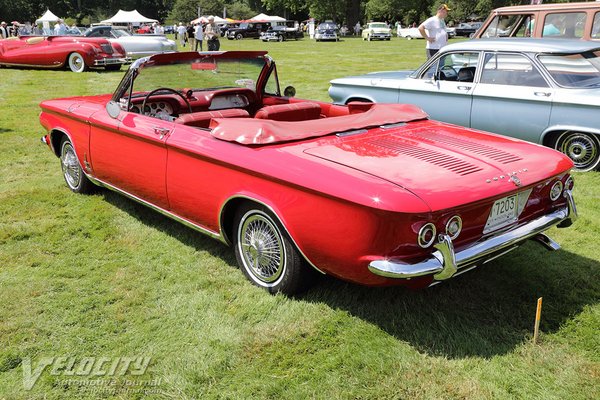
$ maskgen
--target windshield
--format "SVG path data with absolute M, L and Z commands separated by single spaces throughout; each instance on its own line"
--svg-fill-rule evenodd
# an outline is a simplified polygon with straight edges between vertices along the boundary
M 323 23 L 319 25 L 317 29 L 321 30 L 332 29 L 337 29 L 337 25 L 333 23 Z
M 387 25 L 384 23 L 374 23 L 369 25 L 371 26 L 369 27 L 374 28 L 387 28 Z
M 225 58 L 206 56 L 197 59 L 185 60 L 178 60 L 168 64 L 146 65 L 139 70 L 139 74 L 135 79 L 133 87 L 133 97 L 139 96 L 159 88 L 169 88 L 179 91 L 191 89 L 195 92 L 220 88 L 248 88 L 252 90 L 256 90 L 256 82 L 265 64 L 266 60 L 262 58 Z M 124 98 L 128 97 L 128 93 L 124 93 Z
M 540 55 L 538 58 L 548 71 L 556 83 L 562 86 L 578 88 L 600 87 L 600 50 L 582 53 L 566 55 Z
M 130 36 L 132 35 L 123 30 L 119 29 L 116 29 L 112 30 L 113 35 L 118 38 L 119 37 L 123 37 Z

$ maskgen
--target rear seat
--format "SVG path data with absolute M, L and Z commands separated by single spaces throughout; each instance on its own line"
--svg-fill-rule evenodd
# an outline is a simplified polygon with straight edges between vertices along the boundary
M 223 109 L 225 110 L 206 111 L 183 114 L 174 120 L 174 122 L 190 126 L 205 128 L 208 128 L 212 118 L 232 118 L 239 117 L 237 118 L 250 117 L 249 113 L 243 109 Z
M 307 102 L 301 102 L 297 103 L 283 104 L 266 106 L 257 111 L 254 118 L 263 119 L 267 119 L 279 121 L 299 121 L 317 119 L 320 117 L 321 112 L 321 108 L 317 103 Z

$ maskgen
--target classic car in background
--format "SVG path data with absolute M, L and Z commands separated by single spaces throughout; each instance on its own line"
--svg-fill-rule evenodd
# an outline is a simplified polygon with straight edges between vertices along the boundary
M 344 104 L 355 100 L 390 103 L 410 103 L 420 106 L 435 119 L 460 125 L 515 137 L 554 148 L 568 155 L 580 171 L 596 170 L 600 164 L 600 45 L 596 43 L 574 40 L 512 38 L 471 40 L 446 46 L 438 54 L 415 71 L 381 72 L 332 80 L 329 93 L 335 102 Z
M 244 38 L 259 38 L 262 32 L 266 31 L 270 28 L 271 24 L 270 22 L 241 22 L 238 27 L 232 27 L 228 29 L 226 35 L 229 40 L 240 40 Z
M 387 24 L 382 22 L 369 22 L 362 32 L 362 39 L 370 41 L 373 40 L 391 40 L 391 30 Z
M 67 67 L 74 72 L 82 72 L 89 68 L 103 67 L 108 70 L 119 70 L 123 64 L 129 63 L 131 59 L 127 57 L 123 48 L 117 43 L 112 43 L 103 38 L 89 38 L 66 36 L 53 36 L 43 37 L 33 36 L 27 37 L 23 36 L 0 40 L 0 66 L 24 66 L 42 68 L 60 68 Z
M 263 41 L 277 41 L 281 42 L 287 40 L 295 40 L 303 38 L 304 36 L 301 30 L 297 21 L 282 21 L 280 22 L 273 22 L 271 27 L 266 31 L 261 33 L 260 38 Z
M 411 28 L 401 28 L 397 30 L 397 33 L 399 37 L 405 38 L 409 40 L 414 39 L 421 39 L 423 38 L 418 28 L 414 27 L 409 27 Z
M 123 47 L 129 57 L 137 58 L 163 52 L 176 51 L 177 47 L 176 43 L 172 40 L 167 39 L 164 35 L 133 35 L 125 30 L 120 29 L 116 29 L 110 26 L 94 26 L 84 31 L 82 36 L 89 37 L 99 37 L 108 38 L 111 43 L 117 43 Z
M 314 37 L 317 42 L 322 41 L 339 41 L 338 33 L 339 29 L 338 25 L 331 21 L 326 21 L 319 24 L 316 28 Z
M 424 112 L 413 105 L 354 103 L 341 105 L 281 96 L 275 63 L 263 52 L 165 53 L 136 61 L 113 94 L 43 101 L 40 120 L 47 133 L 42 139 L 60 160 L 65 181 L 73 192 L 90 192 L 96 183 L 119 192 L 208 235 L 233 246 L 239 266 L 251 282 L 272 292 L 294 293 L 307 285 L 315 269 L 349 281 L 370 285 L 407 285 L 420 288 L 448 279 L 498 256 L 533 238 L 552 251 L 560 247 L 542 233 L 551 226 L 569 226 L 577 214 L 572 194 L 571 160 L 556 151 L 522 141 L 429 120 Z
M 473 22 L 469 23 L 460 23 L 455 27 L 454 31 L 456 36 L 462 36 L 469 37 L 475 33 L 482 25 L 482 22 Z
M 475 33 L 473 38 L 510 37 L 534 37 L 539 38 L 546 37 L 572 39 L 600 40 L 600 2 L 565 2 L 554 4 L 540 4 L 504 7 L 493 10 L 483 24 L 482 28 Z

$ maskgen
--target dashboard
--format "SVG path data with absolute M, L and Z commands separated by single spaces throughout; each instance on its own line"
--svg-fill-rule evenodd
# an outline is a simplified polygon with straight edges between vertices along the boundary
M 214 96 L 209 107 L 209 110 L 216 110 L 230 108 L 243 108 L 247 107 L 250 103 L 247 97 L 243 94 L 235 93 L 237 94 L 230 94 Z
M 172 106 L 166 102 L 161 101 L 159 102 L 150 102 L 146 103 L 143 114 L 148 115 L 155 115 L 159 113 L 164 113 L 172 115 L 174 111 Z M 136 104 L 131 107 L 131 112 L 142 114 L 141 109 L 141 104 Z

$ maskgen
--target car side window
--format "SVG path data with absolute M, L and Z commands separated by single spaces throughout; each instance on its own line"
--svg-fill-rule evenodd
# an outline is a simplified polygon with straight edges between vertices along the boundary
M 428 68 L 422 76 L 422 79 L 430 79 L 434 76 L 439 80 L 467 82 L 473 82 L 476 73 L 479 53 L 475 52 L 458 52 L 454 53 L 449 53 L 442 56 Z
M 278 80 L 277 71 L 276 67 L 273 67 L 268 78 L 264 89 L 264 93 L 267 94 L 276 96 L 280 96 L 280 89 Z
M 583 37 L 587 14 L 585 13 L 576 13 L 572 12 L 570 13 L 550 13 L 545 17 L 542 35 L 543 37 L 566 38 L 581 38 Z
M 531 15 L 525 14 L 513 14 L 509 15 L 498 15 L 490 22 L 482 36 L 485 37 L 505 37 L 511 36 L 526 36 L 525 30 L 531 19 Z
M 591 38 L 596 39 L 600 39 L 600 12 L 597 12 L 594 17 L 593 25 L 592 27 Z
M 523 56 L 518 54 L 508 54 L 486 53 L 484 59 L 484 63 L 480 83 L 501 85 L 539 87 L 548 87 L 547 83 L 536 67 L 532 64 L 530 60 Z

